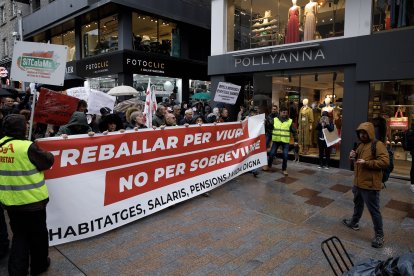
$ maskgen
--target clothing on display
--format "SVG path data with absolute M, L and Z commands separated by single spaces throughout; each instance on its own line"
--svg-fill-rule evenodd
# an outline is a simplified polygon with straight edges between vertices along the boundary
M 304 152 L 307 152 L 307 148 L 312 145 L 312 125 L 314 121 L 313 115 L 313 111 L 309 106 L 305 105 L 300 109 L 299 118 L 299 143 L 303 148 Z
M 317 3 L 310 0 L 310 1 L 305 7 L 304 12 L 305 16 L 304 33 L 304 41 L 313 40 L 316 29 L 316 19 L 317 7 Z
M 295 4 L 289 9 L 288 15 L 288 19 L 286 36 L 285 43 L 293 43 L 298 42 L 300 41 L 299 30 L 300 23 L 299 19 L 300 15 L 300 7 Z

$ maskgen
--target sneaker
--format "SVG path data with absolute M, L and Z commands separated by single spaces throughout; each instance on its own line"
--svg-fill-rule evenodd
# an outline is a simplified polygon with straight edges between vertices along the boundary
M 358 223 L 352 223 L 352 220 L 350 219 L 343 219 L 342 221 L 344 225 L 351 229 L 355 230 L 356 231 L 360 229 Z
M 371 245 L 373 246 L 371 247 L 378 248 L 382 248 L 384 244 L 384 236 L 382 235 L 376 235 L 374 239 L 373 238 Z
M 252 172 L 254 177 L 257 177 L 258 173 L 258 171 L 254 171 Z
M 262 167 L 262 170 L 265 171 L 269 171 L 269 167 L 270 166 L 266 165 Z
M 323 168 L 327 170 L 329 169 L 329 166 L 327 166 L 325 167 Z
M 411 184 L 410 189 L 410 191 L 414 193 L 414 184 Z
M 284 176 L 288 176 L 288 172 L 285 170 L 282 171 L 282 172 Z
M 316 168 L 321 169 L 324 167 L 320 165 Z

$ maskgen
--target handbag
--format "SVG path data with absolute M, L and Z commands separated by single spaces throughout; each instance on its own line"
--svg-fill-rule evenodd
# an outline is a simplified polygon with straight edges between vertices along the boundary
M 327 147 L 329 147 L 338 143 L 342 140 L 341 139 L 338 134 L 338 131 L 335 125 L 334 124 L 334 129 L 331 133 L 327 128 L 323 128 L 322 130 L 325 141 L 327 145 Z
M 403 114 L 403 113 L 399 108 L 395 114 L 395 116 L 394 117 L 390 117 L 388 122 L 390 129 L 395 130 L 407 130 L 408 128 L 408 117 L 404 117 Z

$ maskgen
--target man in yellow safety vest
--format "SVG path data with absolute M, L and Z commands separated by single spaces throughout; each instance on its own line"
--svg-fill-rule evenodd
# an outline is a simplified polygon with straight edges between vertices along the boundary
M 48 232 L 46 224 L 46 206 L 49 200 L 48 191 L 45 182 L 43 171 L 48 169 L 53 165 L 54 159 L 52 154 L 39 148 L 36 144 L 30 141 L 26 140 L 26 118 L 22 115 L 16 114 L 12 114 L 5 117 L 3 121 L 2 136 L 0 140 L 0 202 L 2 207 L 6 209 L 10 220 L 10 226 L 13 233 L 12 244 L 8 265 L 8 269 L 9 275 L 27 275 L 30 262 L 30 274 L 35 275 L 39 274 L 47 270 L 50 265 L 50 260 L 48 256 Z
M 273 141 L 271 149 L 269 153 L 268 162 L 269 169 L 272 165 L 274 156 L 275 156 L 280 145 L 282 148 L 282 156 L 283 160 L 282 165 L 282 171 L 285 176 L 288 176 L 287 167 L 288 153 L 289 149 L 289 145 L 291 134 L 293 135 L 295 145 L 297 145 L 298 138 L 297 135 L 297 131 L 293 125 L 292 120 L 288 116 L 288 109 L 284 106 L 280 108 L 280 112 L 278 117 L 275 117 L 273 122 L 272 141 Z

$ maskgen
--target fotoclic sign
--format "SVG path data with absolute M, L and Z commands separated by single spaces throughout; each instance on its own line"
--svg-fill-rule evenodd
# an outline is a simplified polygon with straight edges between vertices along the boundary
M 68 50 L 67 46 L 41 43 L 17 41 L 14 45 L 11 73 L 11 79 L 14 81 L 21 81 L 46 84 L 63 86 L 66 67 L 67 52 Z

